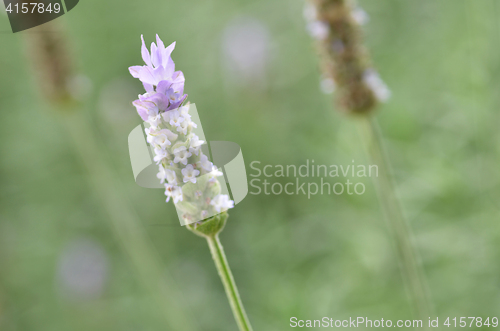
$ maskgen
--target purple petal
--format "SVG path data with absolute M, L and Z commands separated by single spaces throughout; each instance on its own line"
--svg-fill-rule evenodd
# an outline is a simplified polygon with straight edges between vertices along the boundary
M 152 84 L 144 83 L 143 82 L 144 89 L 145 87 L 146 92 L 154 92 L 154 88 Z
M 184 82 L 181 83 L 173 84 L 172 83 L 171 87 L 176 93 L 181 94 L 184 92 Z
M 173 42 L 173 43 L 166 47 L 163 53 L 162 60 L 162 66 L 167 67 L 169 58 L 171 57 L 171 54 L 175 48 L 176 42 Z
M 139 95 L 139 99 L 138 101 L 136 100 L 138 105 L 140 105 L 146 108 L 147 108 L 147 102 L 149 102 L 150 94 L 149 96 L 145 94 L 143 95 Z
M 153 103 L 160 110 L 164 110 L 167 108 L 169 101 L 167 97 L 164 94 L 160 93 L 156 93 L 154 94 L 146 97 L 142 95 L 139 96 L 140 100 L 141 103 L 146 106 L 143 108 L 147 108 L 147 103 Z M 152 106 L 154 105 L 149 105 Z
M 143 67 L 143 70 L 140 71 L 139 76 L 138 78 L 144 83 L 155 85 L 156 83 L 150 67 Z
M 157 67 L 161 65 L 161 57 L 158 56 L 158 50 L 156 44 L 152 43 L 151 46 L 151 57 L 152 63 L 154 67 Z
M 159 38 L 158 34 L 156 34 L 157 48 L 157 55 L 159 60 L 159 65 L 161 65 L 163 66 L 166 61 L 164 61 L 165 47 L 163 41 Z
M 166 97 L 170 99 L 172 101 L 177 101 L 176 98 L 174 90 L 171 88 L 170 88 L 165 91 L 165 93 Z
M 170 104 L 170 106 L 166 109 L 169 110 L 178 108 L 183 102 L 184 102 L 188 95 L 186 94 L 185 94 L 177 101 Z
M 150 67 L 152 66 L 151 59 L 149 52 L 146 47 L 143 37 L 143 35 L 141 35 L 142 45 L 141 50 L 141 54 L 143 59 L 146 64 Z
M 171 88 L 176 92 L 183 93 L 185 80 L 183 73 L 180 71 L 176 71 L 173 75 L 173 79 Z
M 146 121 L 148 120 L 148 113 L 147 109 L 143 107 L 141 101 L 139 100 L 135 100 L 133 103 L 133 104 L 136 108 L 138 113 L 143 120 Z
M 185 78 L 182 72 L 181 71 L 177 71 L 173 73 L 172 78 L 172 83 L 176 84 L 181 83 L 183 84 L 185 82 Z
M 163 94 L 166 94 L 166 92 L 170 87 L 172 84 L 172 82 L 167 80 L 163 80 L 159 82 L 157 86 L 156 91 Z
M 174 73 L 175 69 L 175 65 L 172 59 L 169 57 L 166 61 L 166 66 L 164 66 L 165 70 L 165 76 L 169 78 L 167 79 L 170 79 Z
M 161 65 L 153 70 L 153 76 L 155 80 L 154 86 L 155 85 L 157 85 L 160 81 L 165 80 L 168 76 L 165 75 L 165 70 Z
M 181 104 L 183 102 L 187 99 L 188 95 L 189 94 L 184 94 L 181 98 Z
M 158 34 L 156 34 L 156 38 L 158 49 L 161 49 L 159 50 L 164 51 L 165 49 L 165 47 L 163 41 L 159 38 Z
M 128 68 L 131 75 L 135 78 L 139 78 L 140 73 L 142 69 L 142 66 L 132 66 Z
M 152 97 L 154 97 L 154 101 L 160 110 L 166 110 L 167 106 L 168 108 L 169 101 L 167 97 L 163 94 L 159 93 L 157 93 Z
M 174 42 L 170 44 L 170 45 L 165 48 L 165 53 L 166 57 L 169 57 L 175 48 L 176 43 L 174 40 Z

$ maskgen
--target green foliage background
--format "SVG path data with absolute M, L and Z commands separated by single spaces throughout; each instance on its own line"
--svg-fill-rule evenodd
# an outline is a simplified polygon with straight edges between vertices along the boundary
M 355 122 L 335 110 L 330 96 L 320 93 L 317 57 L 302 16 L 303 1 L 276 0 L 256 1 L 207 0 L 203 1 L 110 1 L 82 0 L 77 7 L 62 18 L 78 70 L 91 80 L 93 88 L 84 105 L 95 134 L 125 188 L 124 194 L 138 213 L 153 245 L 160 253 L 165 271 L 183 296 L 168 298 L 172 305 L 181 306 L 201 330 L 233 330 L 237 329 L 205 241 L 179 226 L 172 204 L 165 204 L 162 190 L 146 190 L 134 184 L 128 156 L 127 135 L 141 121 L 130 104 L 143 89 L 128 73 L 127 66 L 140 64 L 140 34 L 150 43 L 157 32 L 166 43 L 178 41 L 173 57 L 177 68 L 185 73 L 189 101 L 196 102 L 208 139 L 236 141 L 242 148 L 249 175 L 254 173 L 248 166 L 255 159 L 265 164 L 304 164 L 307 158 L 319 164 L 368 164 Z M 498 316 L 500 311 L 500 233 L 499 229 L 500 81 L 500 4 L 494 0 L 392 0 L 366 1 L 360 2 L 371 18 L 364 33 L 376 67 L 394 94 L 390 101 L 379 109 L 377 114 L 396 176 L 399 192 L 420 252 L 434 302 L 436 316 Z M 112 330 L 166 330 L 161 313 L 142 286 L 111 231 L 103 205 L 89 185 L 85 168 L 81 165 L 55 113 L 40 97 L 23 42 L 23 33 L 11 34 L 6 15 L 0 15 L 0 329 L 5 331 Z M 376 319 L 410 319 L 411 315 L 392 244 L 371 181 L 367 178 L 365 195 L 315 196 L 310 199 L 302 195 L 250 195 L 232 211 L 221 239 L 255 330 L 287 330 L 291 316 L 311 320 L 327 316 L 337 319 L 360 316 Z M 241 17 L 252 17 L 267 26 L 272 44 L 265 88 L 227 84 L 221 43 L 225 26 Z M 62 254 L 77 238 L 85 238 L 101 246 L 107 256 L 109 274 L 101 295 L 90 300 L 75 300 L 61 294 L 57 272 Z M 270 179 L 284 183 L 294 179 Z

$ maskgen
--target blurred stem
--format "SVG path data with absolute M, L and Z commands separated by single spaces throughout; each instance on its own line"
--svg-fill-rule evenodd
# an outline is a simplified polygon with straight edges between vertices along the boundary
M 240 331 L 251 331 L 252 329 L 240 298 L 238 290 L 232 274 L 226 257 L 221 243 L 220 242 L 218 234 L 206 237 L 210 248 L 211 253 L 220 277 L 224 286 L 232 311 Z
M 424 321 L 424 327 L 429 316 L 431 304 L 423 269 L 420 263 L 417 250 L 415 247 L 411 229 L 403 213 L 401 205 L 396 193 L 389 161 L 384 148 L 380 131 L 376 119 L 372 116 L 362 116 L 359 120 L 360 130 L 373 163 L 377 165 L 379 169 L 379 174 L 375 182 L 377 190 L 377 194 L 390 229 L 396 248 L 400 267 L 405 285 L 411 301 L 414 310 L 418 317 Z
M 172 330 L 193 330 L 197 329 L 192 325 L 192 319 L 188 319 L 178 302 L 172 302 L 172 300 L 181 296 L 174 287 L 168 287 L 166 280 L 166 273 L 161 266 L 161 260 L 156 251 L 151 245 L 150 241 L 135 212 L 127 200 L 122 194 L 123 190 L 119 186 L 119 180 L 106 162 L 102 151 L 96 139 L 94 131 L 80 109 L 65 109 L 66 113 L 61 115 L 62 123 L 73 142 L 74 148 L 87 171 L 90 183 L 106 211 L 113 230 L 122 248 L 129 256 L 140 280 L 154 298 L 162 310 L 162 314 Z

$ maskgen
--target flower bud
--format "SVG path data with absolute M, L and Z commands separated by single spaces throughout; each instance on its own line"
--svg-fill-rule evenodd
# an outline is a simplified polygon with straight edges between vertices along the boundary
M 227 212 L 223 212 L 208 219 L 202 222 L 193 223 L 186 226 L 189 230 L 198 235 L 204 237 L 214 237 L 222 231 L 227 221 L 228 216 Z

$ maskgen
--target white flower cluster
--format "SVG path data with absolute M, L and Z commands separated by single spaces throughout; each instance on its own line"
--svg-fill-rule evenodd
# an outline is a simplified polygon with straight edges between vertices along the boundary
M 204 142 L 191 130 L 197 127 L 188 112 L 189 105 L 162 112 L 150 108 L 148 122 L 150 126 L 145 129 L 148 143 L 152 145 L 155 153 L 154 160 L 159 166 L 158 178 L 165 187 L 166 202 L 172 199 L 176 206 L 182 210 L 185 221 L 194 222 L 202 220 L 233 207 L 234 203 L 228 196 L 220 193 L 220 184 L 216 178 L 223 175 L 201 150 Z

